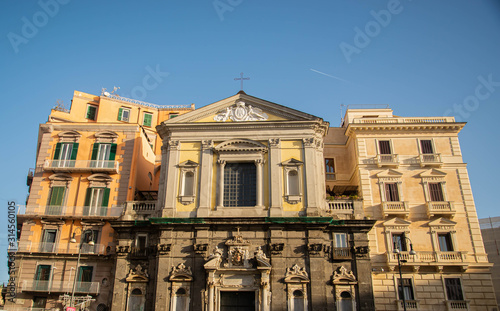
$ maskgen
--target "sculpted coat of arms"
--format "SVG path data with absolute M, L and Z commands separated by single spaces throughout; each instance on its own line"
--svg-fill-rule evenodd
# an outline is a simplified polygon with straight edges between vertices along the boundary
M 268 115 L 258 108 L 254 107 L 250 105 L 247 106 L 245 102 L 239 101 L 235 105 L 231 107 L 227 107 L 226 110 L 218 114 L 213 119 L 218 122 L 224 122 L 230 119 L 237 122 L 248 121 L 260 121 L 268 119 Z

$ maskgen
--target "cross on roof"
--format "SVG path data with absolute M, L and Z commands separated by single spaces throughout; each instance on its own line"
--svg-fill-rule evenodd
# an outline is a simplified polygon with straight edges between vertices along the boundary
M 240 78 L 234 78 L 234 80 L 240 80 L 241 82 L 241 90 L 243 90 L 243 80 L 250 80 L 250 78 L 249 77 L 245 78 L 243 77 L 243 73 L 244 72 L 240 73 Z

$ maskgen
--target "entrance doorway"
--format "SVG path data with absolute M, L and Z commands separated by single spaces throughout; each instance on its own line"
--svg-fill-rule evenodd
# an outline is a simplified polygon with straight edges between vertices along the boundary
M 255 291 L 220 291 L 220 311 L 255 311 Z

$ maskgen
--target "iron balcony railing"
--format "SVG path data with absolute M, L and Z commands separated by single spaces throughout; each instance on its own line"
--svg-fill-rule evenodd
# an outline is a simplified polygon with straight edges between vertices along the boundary
M 56 292 L 60 293 L 67 292 L 73 292 L 73 282 L 64 281 L 46 280 L 24 280 L 21 287 L 21 291 L 42 292 L 49 292 L 47 293 Z M 100 282 L 76 282 L 75 293 L 86 294 L 98 294 L 99 292 Z
M 82 171 L 105 172 L 113 172 L 118 173 L 119 169 L 119 162 L 114 160 L 46 160 L 43 165 L 43 170 L 58 171 Z
M 351 250 L 351 248 L 347 247 L 336 247 L 334 248 L 333 249 L 333 259 L 337 260 L 341 260 L 352 259 Z
M 64 206 L 29 206 L 19 210 L 18 214 L 23 215 L 55 216 L 68 216 L 83 217 L 87 216 L 91 217 L 95 216 L 104 217 L 118 217 L 122 215 L 124 208 L 123 206 L 101 207 L 92 207 L 86 206 L 82 207 Z
M 65 243 L 43 242 L 38 243 L 29 241 L 20 241 L 18 244 L 18 252 L 39 253 L 64 254 L 78 254 L 80 246 L 80 244 L 76 243 Z M 90 245 L 87 243 L 83 243 L 81 246 L 81 254 L 94 255 L 104 255 L 106 252 L 106 247 L 102 244 L 98 244 Z

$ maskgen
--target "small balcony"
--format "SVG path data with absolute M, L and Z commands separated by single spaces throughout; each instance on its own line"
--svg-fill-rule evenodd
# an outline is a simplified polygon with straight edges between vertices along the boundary
M 404 308 L 403 300 L 397 300 L 398 308 L 398 310 L 402 311 L 403 310 L 420 310 L 419 303 L 419 301 L 417 300 L 405 300 L 406 308 Z
M 151 252 L 148 248 L 144 247 L 145 248 L 136 247 L 132 247 L 130 252 L 130 256 L 133 258 L 135 258 L 148 257 L 151 253 Z
M 19 209 L 18 215 L 45 216 L 54 216 L 77 217 L 85 217 L 112 218 L 116 218 L 122 215 L 124 208 L 123 206 L 101 207 L 92 207 L 86 206 L 82 207 L 64 206 L 29 206 L 24 209 Z
M 351 248 L 347 247 L 336 247 L 334 248 L 333 249 L 333 253 L 332 255 L 334 260 L 350 260 L 352 259 Z
M 434 251 L 417 251 L 415 255 L 410 255 L 408 250 L 400 252 L 401 260 L 406 260 L 405 265 L 418 266 L 426 265 L 437 266 L 450 265 L 466 267 L 467 266 L 467 252 L 453 251 L 448 252 Z M 398 264 L 397 254 L 390 252 L 387 255 L 388 263 L 390 266 L 394 266 Z
M 418 159 L 421 167 L 427 167 L 425 166 L 432 167 L 441 167 L 442 165 L 441 155 L 437 153 L 433 154 L 420 154 Z
M 149 218 L 154 216 L 156 212 L 156 201 L 127 201 L 124 214 L 124 220 L 145 220 Z
M 118 173 L 119 169 L 119 162 L 114 160 L 46 160 L 43 165 L 43 171 L 62 172 L 93 172 L 114 173 Z
M 448 311 L 461 310 L 470 310 L 470 302 L 467 300 L 447 300 L 446 303 L 447 309 Z
M 399 158 L 398 154 L 380 154 L 376 156 L 375 161 L 378 167 L 398 167 L 399 165 Z
M 73 282 L 65 281 L 60 281 L 24 280 L 21 286 L 21 291 L 26 292 L 35 292 L 56 293 L 73 292 Z M 82 294 L 92 294 L 96 295 L 99 294 L 100 282 L 76 282 L 75 293 Z
M 454 207 L 453 202 L 449 201 L 429 201 L 426 203 L 427 207 L 427 211 L 428 217 L 432 217 L 436 215 L 448 216 L 452 217 L 455 215 L 455 211 Z
M 388 202 L 382 202 L 382 208 L 384 216 L 385 217 L 386 217 L 390 215 L 394 215 L 403 216 L 403 218 L 407 218 L 409 214 L 409 210 L 408 203 L 407 201 L 390 201 Z
M 80 245 L 76 243 L 65 243 L 43 242 L 38 243 L 29 241 L 19 241 L 17 252 L 34 253 L 59 254 L 78 254 Z M 85 243 L 81 245 L 81 254 L 90 255 L 102 255 L 106 254 L 106 247 L 101 244 L 96 244 L 92 245 Z
M 325 214 L 338 219 L 343 219 L 347 220 L 352 219 L 362 219 L 364 214 L 362 207 L 362 200 L 356 199 L 350 199 L 346 196 L 342 196 L 340 200 L 330 196 L 326 203 L 326 209 Z

